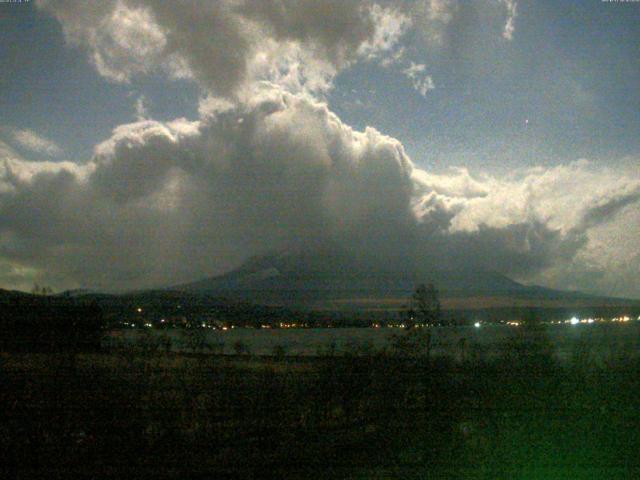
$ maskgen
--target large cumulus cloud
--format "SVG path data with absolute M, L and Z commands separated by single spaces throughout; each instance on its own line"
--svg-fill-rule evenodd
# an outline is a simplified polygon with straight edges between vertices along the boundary
M 411 164 L 400 143 L 371 129 L 358 133 L 342 123 L 326 106 L 301 95 L 293 95 L 276 88 L 266 88 L 250 102 L 223 112 L 213 111 L 197 121 L 178 120 L 167 123 L 145 121 L 118 127 L 111 138 L 97 146 L 94 158 L 86 165 L 5 161 L 0 207 L 2 246 L 5 257 L 64 273 L 82 283 L 106 285 L 164 283 L 227 269 L 248 255 L 302 241 L 378 235 L 405 226 L 410 220 Z
M 527 279 L 560 265 L 569 265 L 590 243 L 591 232 L 633 206 L 640 195 L 639 178 L 600 169 L 584 161 L 549 169 L 532 169 L 510 178 L 474 177 L 464 168 L 437 175 L 415 167 L 399 142 L 370 128 L 359 133 L 343 123 L 326 105 L 303 94 L 292 94 L 272 85 L 262 85 L 246 103 L 202 109 L 202 117 L 195 121 L 180 119 L 165 123 L 148 120 L 118 127 L 110 138 L 96 146 L 94 158 L 86 164 L 6 160 L 0 176 L 0 246 L 3 257 L 18 265 L 47 272 L 71 284 L 126 288 L 170 284 L 220 272 L 239 264 L 249 256 L 295 245 L 313 246 L 332 242 L 351 252 L 381 261 L 393 260 L 399 268 L 455 268 L 492 269 Z

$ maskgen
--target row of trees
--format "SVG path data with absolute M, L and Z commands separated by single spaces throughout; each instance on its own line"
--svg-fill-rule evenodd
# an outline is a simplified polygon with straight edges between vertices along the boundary
M 50 287 L 42 285 L 42 286 L 35 282 L 32 288 L 31 293 L 35 295 L 47 296 L 53 294 L 53 289 Z

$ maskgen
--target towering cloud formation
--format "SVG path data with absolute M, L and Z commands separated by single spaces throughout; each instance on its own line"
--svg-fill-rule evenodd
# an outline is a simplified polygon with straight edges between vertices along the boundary
M 550 170 L 531 170 L 513 179 L 474 178 L 464 169 L 436 176 L 414 166 L 398 141 L 369 128 L 363 132 L 354 131 L 328 110 L 327 106 L 302 94 L 290 94 L 275 86 L 262 86 L 244 104 L 224 109 L 203 110 L 199 121 L 176 120 L 168 123 L 144 121 L 118 127 L 111 138 L 97 146 L 93 160 L 82 167 L 72 163 L 5 161 L 0 197 L 3 256 L 16 264 L 33 266 L 82 284 L 105 287 L 159 285 L 195 278 L 231 268 L 248 256 L 298 244 L 314 245 L 331 240 L 351 251 L 394 262 L 401 268 L 416 264 L 425 268 L 485 268 L 526 276 L 557 264 L 566 265 L 588 241 L 588 231 L 610 218 L 640 197 L 639 180 L 596 169 L 584 161 Z
M 67 40 L 85 49 L 99 73 L 119 83 L 156 70 L 196 80 L 203 90 L 199 119 L 162 122 L 146 119 L 117 127 L 110 138 L 96 146 L 94 156 L 84 164 L 24 161 L 8 149 L 0 150 L 5 159 L 0 168 L 0 275 L 18 284 L 16 277 L 28 282 L 39 276 L 58 287 L 87 286 L 116 289 L 174 284 L 232 269 L 249 256 L 295 245 L 339 244 L 343 249 L 401 268 L 472 268 L 496 270 L 520 277 L 579 287 L 595 271 L 605 271 L 620 258 L 597 256 L 593 245 L 611 243 L 602 227 L 630 211 L 640 198 L 640 179 L 637 172 L 611 172 L 582 161 L 549 169 L 530 169 L 505 178 L 472 175 L 462 168 L 438 175 L 414 166 L 399 141 L 370 128 L 359 132 L 344 124 L 316 94 L 327 88 L 336 73 L 359 59 L 377 58 L 391 52 L 411 21 L 404 14 L 368 2 L 238 1 L 172 3 L 122 0 L 78 3 L 39 1 L 39 5 L 61 21 Z M 615 293 L 632 294 L 635 290 L 616 287 Z M 637 235 L 639 222 L 636 217 L 630 225 Z M 612 286 L 603 276 L 601 290 Z M 640 254 L 632 245 L 625 252 Z
M 293 95 L 274 87 L 266 87 L 253 94 L 251 101 L 226 111 L 209 111 L 199 121 L 178 120 L 168 123 L 145 121 L 118 127 L 110 139 L 97 146 L 93 160 L 86 165 L 41 163 L 5 162 L 0 212 L 4 236 L 21 240 L 5 244 L 5 253 L 18 261 L 36 260 L 88 283 L 117 284 L 122 281 L 162 283 L 208 273 L 233 265 L 249 254 L 286 246 L 295 242 L 379 235 L 407 226 L 411 219 L 409 206 L 412 193 L 411 165 L 399 142 L 370 129 L 358 133 L 342 123 L 326 106 L 301 95 Z M 89 257 L 91 266 L 82 266 Z

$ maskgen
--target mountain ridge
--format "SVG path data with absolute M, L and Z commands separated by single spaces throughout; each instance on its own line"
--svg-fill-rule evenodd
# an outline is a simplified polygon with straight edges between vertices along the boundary
M 348 302 L 348 299 L 374 301 L 407 299 L 419 283 L 433 283 L 440 292 L 441 297 L 518 297 L 561 300 L 591 299 L 606 298 L 579 292 L 558 290 L 535 285 L 525 285 L 497 272 L 482 270 L 448 270 L 444 268 L 430 270 L 377 268 L 343 253 L 329 255 L 325 252 L 279 252 L 252 258 L 236 269 L 224 274 L 170 287 L 171 290 L 203 293 L 258 303 L 296 305 L 316 305 L 325 302 Z

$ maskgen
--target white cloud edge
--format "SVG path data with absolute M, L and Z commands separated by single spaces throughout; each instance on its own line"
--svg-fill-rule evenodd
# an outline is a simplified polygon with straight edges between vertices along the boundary
M 56 157 L 61 155 L 65 152 L 56 143 L 50 140 L 30 129 L 27 128 L 23 129 L 10 129 L 12 140 L 21 147 L 34 153 L 46 155 L 52 157 Z

